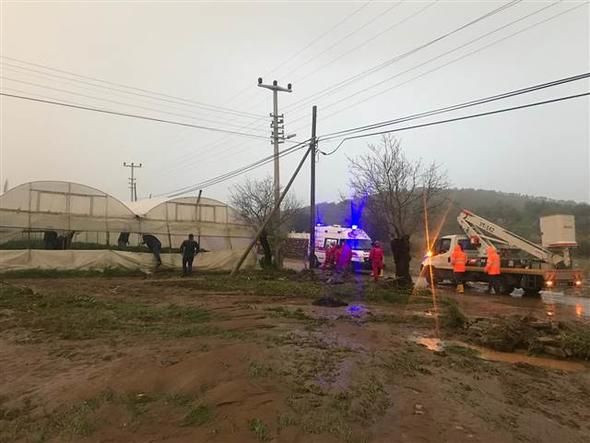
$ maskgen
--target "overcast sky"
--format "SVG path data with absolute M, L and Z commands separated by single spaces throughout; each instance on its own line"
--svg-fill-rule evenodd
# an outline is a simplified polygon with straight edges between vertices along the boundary
M 269 136 L 272 93 L 256 86 L 259 75 L 267 82 L 293 83 L 293 93 L 280 93 L 279 108 L 285 115 L 286 133 L 295 133 L 298 141 L 310 137 L 311 105 L 318 105 L 318 134 L 400 117 L 590 71 L 588 2 L 516 2 L 503 11 L 429 45 L 425 45 L 507 2 L 207 2 L 1 2 L 2 92 Z M 11 187 L 28 181 L 45 179 L 81 182 L 128 200 L 127 180 L 129 169 L 121 167 L 124 161 L 144 163 L 137 173 L 139 198 L 194 184 L 255 161 L 272 153 L 270 141 L 1 97 L 1 180 Z M 487 189 L 590 202 L 590 102 L 586 97 L 508 113 L 398 133 L 409 158 L 441 163 L 454 186 Z M 345 143 L 335 155 L 320 158 L 318 169 L 318 201 L 331 201 L 348 194 L 348 158 L 366 152 L 366 145 L 378 139 L 362 139 Z M 589 91 L 590 83 L 585 80 L 412 123 L 420 123 Z M 231 186 L 242 180 L 244 176 L 205 189 L 204 195 L 226 201 Z M 306 167 L 294 185 L 298 199 L 308 202 L 310 172 Z M 301 152 L 281 159 L 282 184 L 286 181 L 299 159 Z M 124 89 L 115 83 L 193 101 L 185 102 L 168 97 L 152 99 L 138 89 Z M 252 178 L 272 174 L 272 163 L 248 173 Z M 52 68 L 110 82 L 101 83 L 46 68 Z M 195 102 L 232 109 L 240 113 L 200 107 Z M 341 88 L 325 90 L 363 73 Z M 327 141 L 319 146 L 328 152 L 336 143 Z M 365 73 L 389 60 L 384 68 Z

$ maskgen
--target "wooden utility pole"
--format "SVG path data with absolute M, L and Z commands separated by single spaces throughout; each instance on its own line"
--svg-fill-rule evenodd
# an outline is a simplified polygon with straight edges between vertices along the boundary
M 312 106 L 312 126 L 311 130 L 310 153 L 311 157 L 310 174 L 310 216 L 309 227 L 310 231 L 309 244 L 309 270 L 313 269 L 316 265 L 315 248 L 315 243 L 316 239 L 315 234 L 316 217 L 315 194 L 315 176 L 316 154 L 317 143 L 316 134 L 317 106 Z
M 304 155 L 290 179 L 288 183 L 280 195 L 273 209 L 259 228 L 254 237 L 238 261 L 233 268 L 230 275 L 235 275 L 258 240 L 259 236 L 276 214 L 281 204 L 306 160 L 311 150 L 311 147 L 306 150 Z

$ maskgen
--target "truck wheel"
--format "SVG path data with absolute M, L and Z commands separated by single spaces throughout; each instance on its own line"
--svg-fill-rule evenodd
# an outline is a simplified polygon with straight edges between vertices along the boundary
M 539 297 L 540 295 L 541 288 L 524 288 L 524 294 L 522 295 L 529 297 Z
M 436 286 L 440 281 L 440 279 L 436 272 L 436 270 L 429 267 L 425 267 L 422 276 L 426 279 L 427 287 L 429 287 Z M 432 280 L 431 277 L 431 271 L 432 273 Z
M 511 295 L 515 288 L 515 286 L 511 285 L 503 284 L 501 288 L 501 294 L 504 295 Z

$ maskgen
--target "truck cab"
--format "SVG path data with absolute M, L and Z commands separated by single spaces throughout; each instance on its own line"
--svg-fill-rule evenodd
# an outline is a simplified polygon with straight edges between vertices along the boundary
M 466 254 L 468 259 L 467 264 L 473 266 L 481 265 L 481 259 L 478 254 L 478 248 L 470 240 L 466 235 L 446 235 L 437 239 L 431 250 L 427 251 L 426 255 L 421 262 L 421 270 L 426 267 L 430 267 L 434 272 L 435 281 L 440 281 L 453 278 L 453 267 L 451 263 L 451 256 L 454 249 L 457 244 L 461 245 L 462 249 Z

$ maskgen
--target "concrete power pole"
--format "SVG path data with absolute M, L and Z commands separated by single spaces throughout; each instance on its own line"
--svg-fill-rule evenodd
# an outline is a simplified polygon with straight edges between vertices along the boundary
M 130 195 L 131 201 L 137 201 L 137 194 L 136 179 L 134 176 L 134 172 L 135 168 L 140 168 L 142 167 L 142 163 L 136 164 L 133 162 L 129 163 L 125 162 L 123 162 L 123 166 L 131 169 L 129 180 Z
M 273 113 L 269 115 L 273 118 L 272 126 L 273 130 L 272 135 L 272 141 L 274 148 L 274 196 L 275 206 L 279 204 L 280 194 L 280 179 L 279 156 L 279 144 L 284 143 L 285 138 L 284 129 L 284 116 L 278 114 L 278 92 L 292 92 L 292 86 L 290 82 L 286 88 L 279 86 L 275 79 L 271 85 L 263 84 L 263 80 L 260 76 L 258 79 L 258 86 L 264 88 L 271 90 L 273 93 Z M 275 241 L 275 262 L 278 267 L 282 267 L 282 259 L 278 237 Z M 277 238 L 280 230 L 280 208 L 276 209 L 275 220 L 277 228 Z
M 316 223 L 316 205 L 315 201 L 316 173 L 316 159 L 317 143 L 316 134 L 317 112 L 317 106 L 312 106 L 312 122 L 310 148 L 310 158 L 311 162 L 310 167 L 310 229 L 309 252 L 309 269 L 313 270 L 316 265 L 315 249 L 316 243 L 315 229 Z

